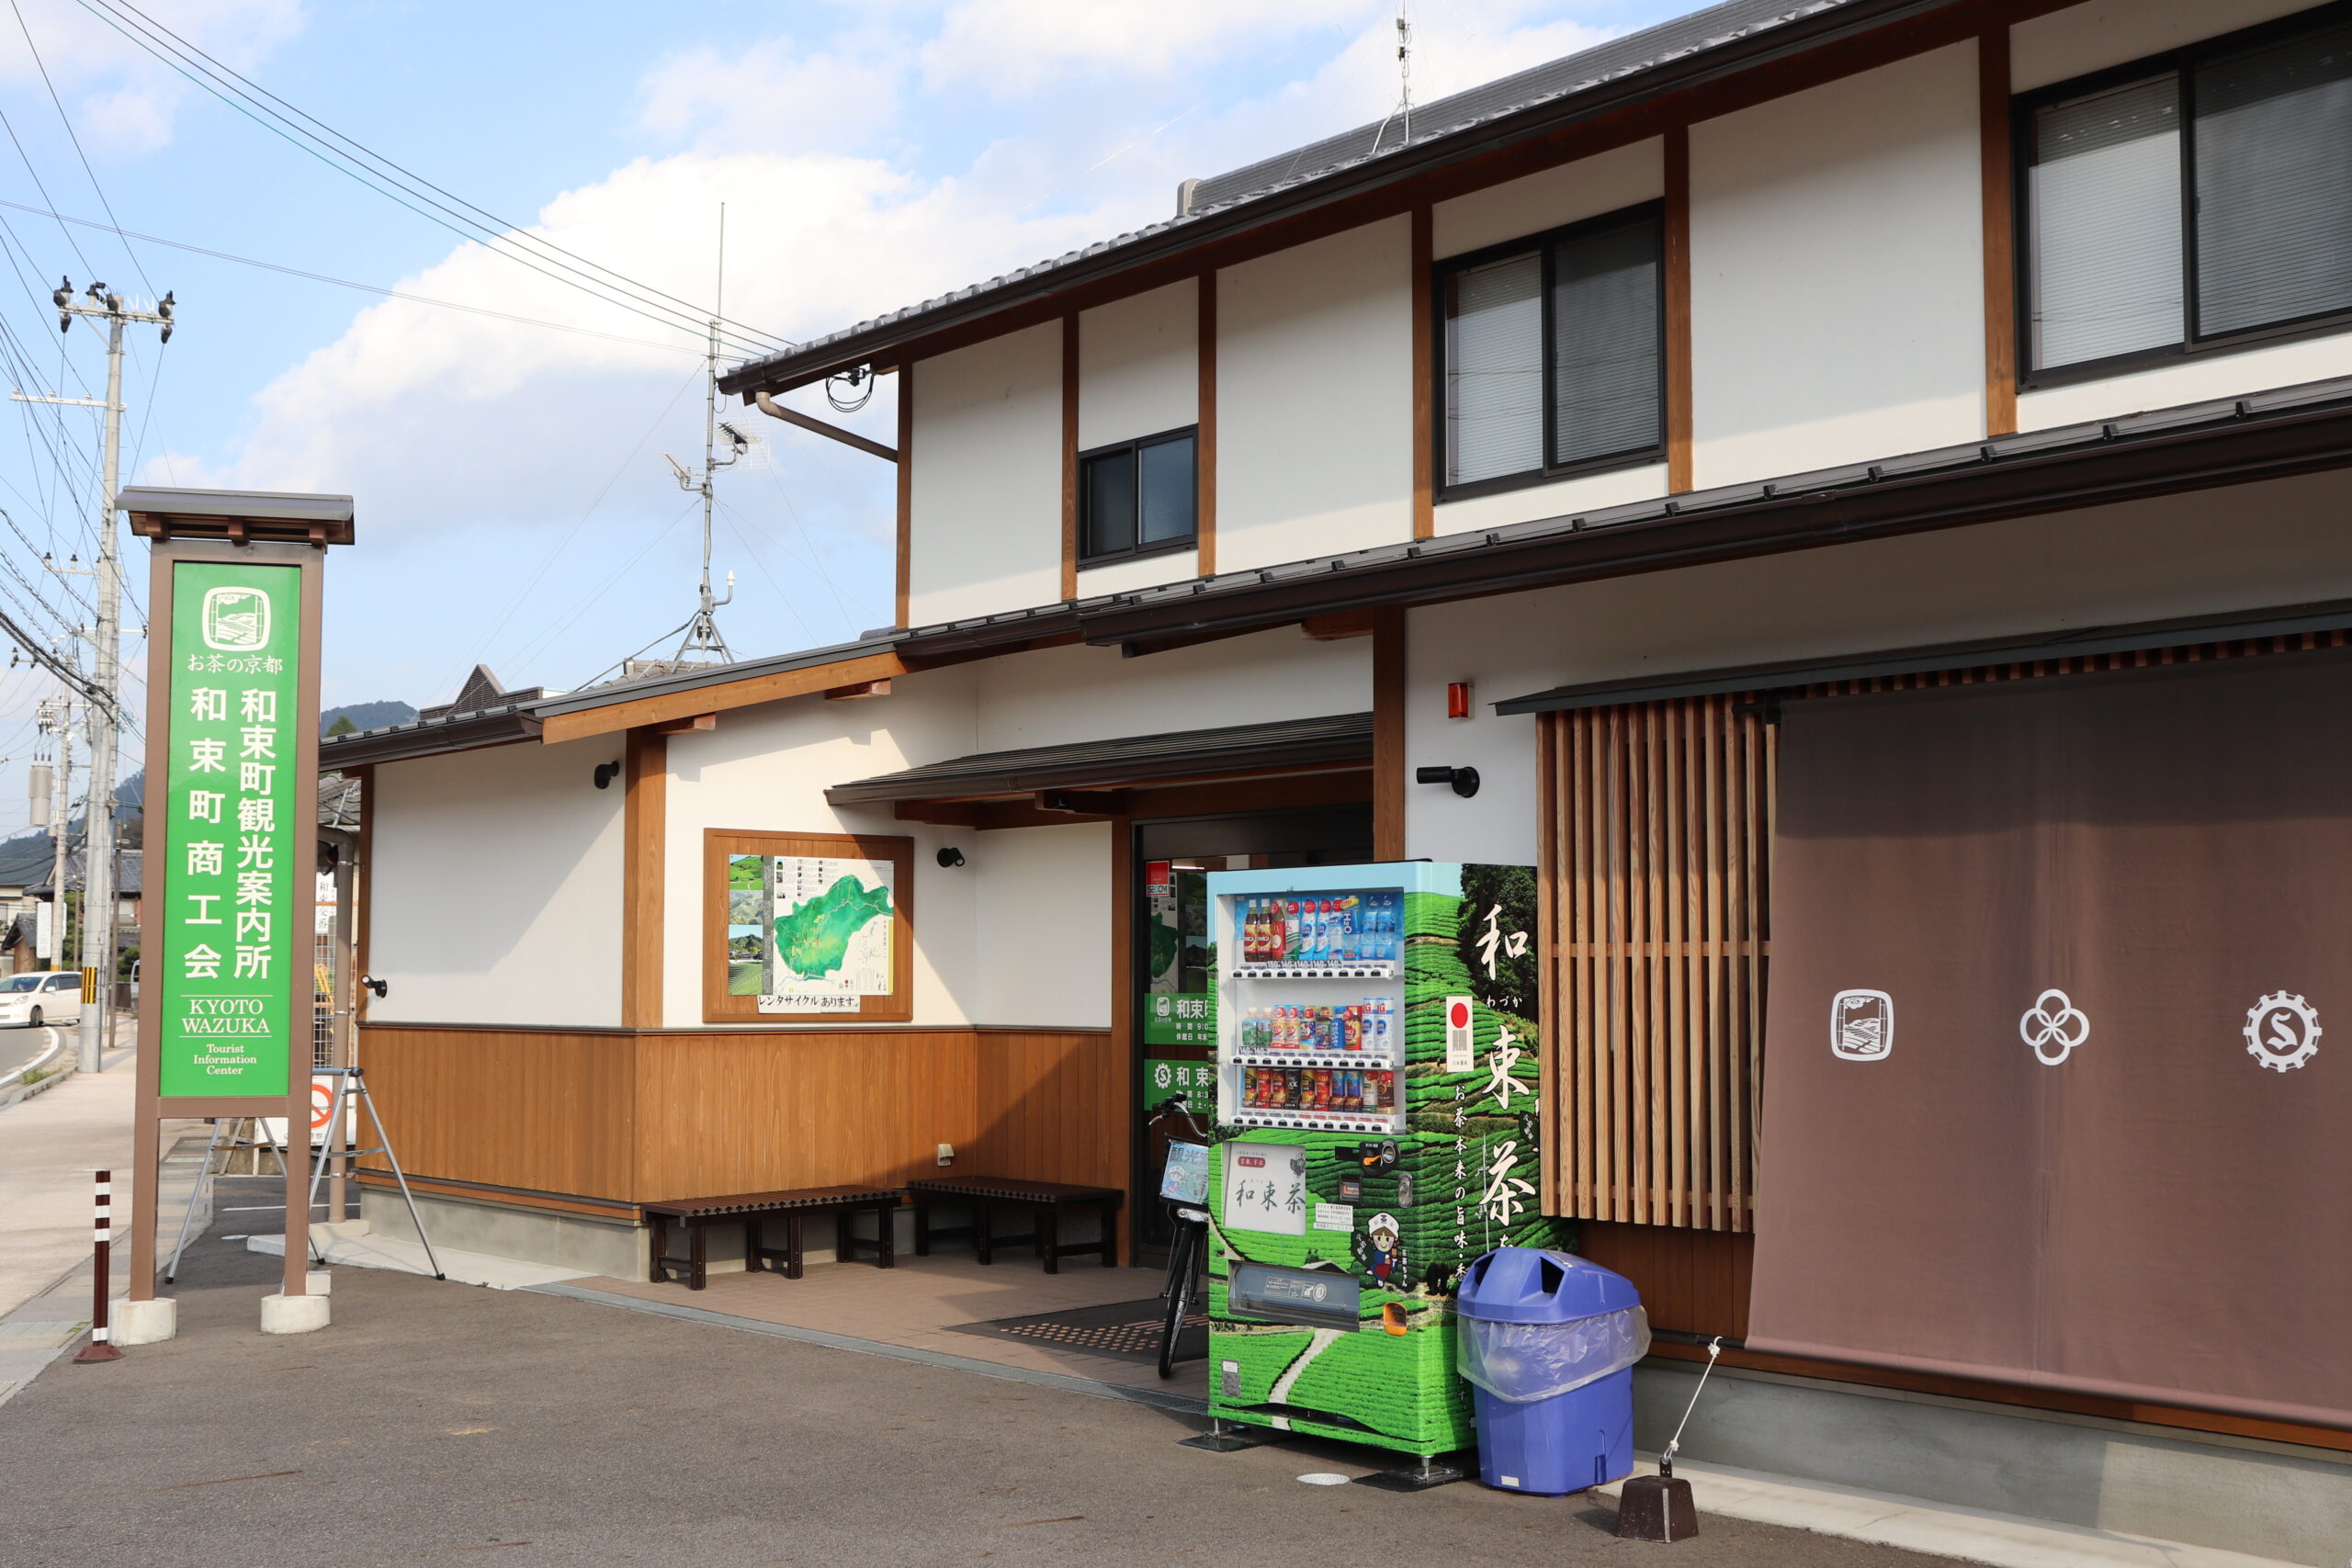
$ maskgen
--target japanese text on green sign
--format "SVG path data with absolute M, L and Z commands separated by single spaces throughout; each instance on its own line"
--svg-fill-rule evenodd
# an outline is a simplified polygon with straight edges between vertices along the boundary
M 257 1097 L 288 1093 L 295 938 L 309 931 L 295 905 L 294 868 L 309 817 L 296 789 L 302 732 L 298 709 L 300 597 L 298 568 L 184 561 L 174 567 L 168 745 L 163 799 L 148 808 L 164 812 L 170 837 L 159 905 L 150 918 L 160 927 L 159 949 L 147 975 L 161 988 L 156 1043 L 163 1096 Z

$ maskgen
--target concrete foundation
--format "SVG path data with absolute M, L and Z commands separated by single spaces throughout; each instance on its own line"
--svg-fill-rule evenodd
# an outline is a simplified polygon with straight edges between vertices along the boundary
M 650 1280 L 650 1227 L 589 1216 L 420 1192 L 416 1204 L 434 1246 L 639 1281 Z M 368 1190 L 361 1196 L 363 1222 L 377 1235 L 406 1243 L 419 1239 L 399 1194 Z M 742 1231 L 732 1224 L 708 1227 L 705 1235 L 706 1269 L 712 1274 L 743 1270 Z M 804 1222 L 806 1260 L 812 1264 L 837 1260 L 832 1220 L 813 1215 Z M 912 1212 L 904 1208 L 894 1215 L 896 1247 L 902 1255 L 912 1255 Z M 1075 1243 L 1092 1239 L 1098 1234 L 1091 1216 L 1070 1216 L 1064 1238 Z M 785 1235 L 780 1222 L 767 1227 L 768 1245 L 781 1247 Z M 672 1250 L 683 1257 L 686 1242 L 673 1234 Z M 861 1232 L 873 1222 L 860 1218 Z M 944 1246 L 967 1247 L 960 1240 Z
M 1681 1451 L 1691 1460 L 2104 1530 L 2206 1546 L 2272 1560 L 2339 1568 L 2352 1537 L 2352 1454 L 2113 1420 L 1718 1367 L 1689 1424 Z M 1653 1362 L 1639 1368 L 1635 1381 L 1637 1447 L 1654 1454 L 1670 1437 L 1692 1394 L 1699 1368 Z
M 122 1300 L 112 1303 L 109 1309 L 109 1341 L 118 1347 L 131 1347 L 163 1342 L 176 1337 L 176 1301 L 168 1297 L 141 1301 Z
M 331 1320 L 331 1298 L 322 1295 L 289 1296 L 279 1292 L 263 1296 L 261 1306 L 261 1331 L 266 1334 L 291 1335 L 310 1332 L 327 1327 Z

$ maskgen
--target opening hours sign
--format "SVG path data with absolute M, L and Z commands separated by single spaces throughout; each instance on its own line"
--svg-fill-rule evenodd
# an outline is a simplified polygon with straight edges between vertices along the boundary
M 296 939 L 308 940 L 307 906 L 296 903 L 296 876 L 312 812 L 301 795 L 301 570 L 292 566 L 183 560 L 173 565 L 167 744 L 164 798 L 148 806 L 169 823 L 156 945 L 146 976 L 160 990 L 155 1035 L 161 1093 L 164 1098 L 284 1096 L 290 1077 Z

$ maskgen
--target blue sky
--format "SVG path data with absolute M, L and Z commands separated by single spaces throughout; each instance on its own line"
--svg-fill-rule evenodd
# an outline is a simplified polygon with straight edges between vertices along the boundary
M 136 49 L 104 18 L 111 0 L 15 0 L 50 80 L 45 85 L 14 8 L 0 17 L 0 199 L 123 228 L 303 270 L 557 324 L 536 326 L 365 294 L 1 209 L 0 315 L 53 391 L 103 384 L 96 337 L 78 326 L 61 348 L 46 295 L 62 274 L 139 296 L 173 289 L 181 324 L 167 350 L 136 331 L 125 439 L 136 481 L 352 492 L 361 540 L 330 565 L 324 701 L 445 700 L 477 660 L 512 684 L 578 685 L 683 619 L 690 608 L 699 526 L 661 455 L 700 456 L 699 344 L 692 334 L 560 287 L 355 182 Z M 718 204 L 728 204 L 728 315 L 785 337 L 811 335 L 1165 215 L 1181 177 L 1207 175 L 1385 114 L 1396 99 L 1393 1 L 869 0 L 854 5 L 431 4 L 366 0 L 147 0 L 139 10 L 339 131 L 475 205 L 701 308 L 710 298 Z M 722 627 L 743 656 L 837 641 L 889 620 L 891 471 L 884 464 L 752 415 L 763 441 L 754 462 L 723 476 L 715 569 L 738 574 Z M 37 558 L 91 554 L 95 419 L 15 406 L 0 435 L 0 502 L 21 533 L 0 534 L 0 606 L 56 629 L 85 616 Z M 1422 101 L 1691 8 L 1674 0 L 1416 0 L 1414 95 Z M 51 687 L 19 669 L 0 684 L 0 833 L 22 825 L 32 705 Z M 888 437 L 888 383 L 857 422 Z M 130 581 L 143 601 L 143 547 L 131 546 Z

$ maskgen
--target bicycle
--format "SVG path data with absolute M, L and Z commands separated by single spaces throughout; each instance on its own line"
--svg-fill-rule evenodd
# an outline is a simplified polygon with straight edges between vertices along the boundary
M 1172 1112 L 1181 1117 L 1197 1143 L 1170 1139 L 1159 1195 L 1169 1205 L 1174 1230 L 1166 1284 L 1161 1292 L 1168 1304 L 1159 1356 L 1159 1376 L 1163 1380 L 1172 1379 L 1177 1346 L 1193 1299 L 1197 1271 L 1204 1252 L 1210 1218 L 1206 1206 L 1208 1134 L 1180 1096 L 1172 1096 L 1154 1108 L 1149 1120 L 1154 1122 Z

